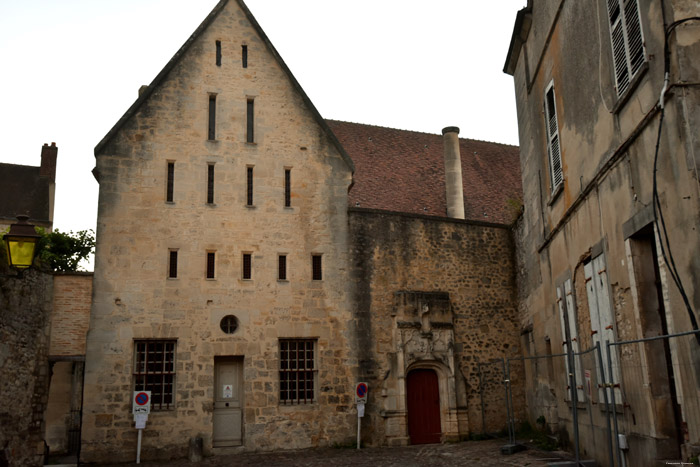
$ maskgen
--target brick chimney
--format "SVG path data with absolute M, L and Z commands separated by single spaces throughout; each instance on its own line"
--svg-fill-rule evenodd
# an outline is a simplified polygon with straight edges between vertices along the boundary
M 49 178 L 51 183 L 55 183 L 57 156 L 57 148 L 54 141 L 50 146 L 46 143 L 42 146 L 41 157 L 40 176 L 42 177 Z
M 458 135 L 460 131 L 458 127 L 447 127 L 442 130 L 444 149 L 445 176 L 446 194 L 447 216 L 451 218 L 464 219 L 465 215 L 461 160 Z

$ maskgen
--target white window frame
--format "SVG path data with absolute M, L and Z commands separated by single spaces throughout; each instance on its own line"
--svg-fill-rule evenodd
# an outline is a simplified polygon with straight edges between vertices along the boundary
M 638 0 L 607 0 L 607 12 L 613 61 L 616 87 L 618 97 L 622 96 L 629 88 L 634 78 L 647 61 Z
M 562 161 L 560 136 L 558 128 L 558 117 L 556 109 L 556 96 L 554 90 L 554 83 L 553 79 L 545 89 L 544 98 L 545 125 L 547 138 L 547 147 L 550 171 L 551 183 L 551 193 L 555 193 L 559 187 L 563 184 L 564 178 Z M 549 103 L 549 98 L 551 92 L 551 109 Z
M 565 400 L 571 401 L 570 381 L 569 376 L 571 370 L 568 356 L 569 344 L 574 355 L 574 370 L 577 393 L 577 401 L 580 402 L 584 401 L 584 381 L 582 369 L 581 358 L 578 354 L 580 350 L 578 342 L 577 322 L 572 287 L 571 279 L 568 279 L 556 287 L 557 295 L 557 304 L 559 312 L 562 333 L 563 347 L 563 352 L 567 354 L 565 358 L 566 369 L 566 373 L 565 377 L 567 390 L 565 396 Z
M 604 254 L 600 253 L 584 265 L 584 271 L 591 325 L 592 341 L 593 346 L 600 342 L 603 364 L 603 373 L 597 363 L 598 381 L 602 383 L 602 374 L 605 374 L 605 383 L 621 384 L 620 368 L 618 354 L 615 347 L 610 348 L 610 358 L 613 366 L 611 375 L 608 363 L 608 349 L 606 345 L 606 341 L 611 343 L 616 342 L 615 333 L 615 322 L 610 300 L 607 273 Z M 622 403 L 620 387 L 615 387 L 615 403 Z M 599 402 L 604 401 L 603 388 L 599 388 Z M 612 395 L 608 387 L 608 402 L 612 402 Z

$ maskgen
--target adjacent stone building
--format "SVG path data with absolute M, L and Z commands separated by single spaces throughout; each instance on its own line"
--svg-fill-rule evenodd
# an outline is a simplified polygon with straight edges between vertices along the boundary
M 699 120 L 700 5 L 694 0 L 615 0 L 588 2 L 531 0 L 518 14 L 504 71 L 513 75 L 517 102 L 525 212 L 516 230 L 518 260 L 519 308 L 526 355 L 550 358 L 532 361 L 527 378 L 527 408 L 531 423 L 540 418 L 564 439 L 573 440 L 574 432 L 570 373 L 575 375 L 581 454 L 606 465 L 627 460 L 627 465 L 648 465 L 661 460 L 686 460 L 697 453 L 700 442 L 700 339 L 690 335 L 667 339 L 619 344 L 626 341 L 696 330 L 700 305 L 700 236 L 700 187 L 697 168 L 700 161 Z M 592 352 L 577 357 L 570 363 L 556 355 L 569 350 L 584 352 L 598 344 L 602 345 L 603 369 Z M 609 437 L 604 398 L 616 404 L 614 412 L 620 437 Z M 598 387 L 604 380 L 617 386 L 611 390 Z M 674 284 L 674 274 L 685 293 Z
M 93 299 L 87 340 L 81 457 L 83 461 L 133 460 L 137 435 L 132 415 L 133 391 L 150 391 L 152 404 L 142 443 L 142 459 L 181 457 L 200 438 L 206 454 L 238 449 L 263 450 L 352 444 L 356 433 L 355 383 L 366 380 L 370 387 L 363 441 L 372 444 L 406 444 L 458 439 L 485 428 L 483 406 L 495 431 L 505 426 L 505 410 L 494 395 L 479 393 L 477 363 L 519 354 L 513 241 L 508 227 L 520 213 L 521 194 L 517 147 L 458 138 L 459 128 L 447 127 L 441 136 L 322 119 L 242 0 L 222 0 L 96 148 L 95 175 L 100 185 Z

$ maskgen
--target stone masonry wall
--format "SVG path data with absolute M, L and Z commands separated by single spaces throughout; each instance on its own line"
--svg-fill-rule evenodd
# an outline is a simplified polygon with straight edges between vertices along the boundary
M 352 208 L 350 212 L 350 233 L 352 245 L 352 280 L 355 287 L 356 315 L 360 326 L 358 343 L 361 375 L 370 385 L 367 410 L 370 420 L 363 423 L 366 442 L 381 442 L 394 428 L 385 426 L 384 418 L 391 408 L 386 396 L 392 392 L 387 386 L 392 377 L 396 349 L 392 347 L 392 316 L 396 291 L 448 292 L 452 307 L 454 320 L 457 402 L 458 410 L 467 413 L 467 420 L 460 418 L 459 433 L 461 437 L 482 431 L 481 399 L 477 363 L 519 355 L 519 335 L 516 314 L 513 243 L 510 230 L 505 227 L 478 225 L 462 221 L 374 211 Z M 484 399 L 486 415 L 486 431 L 498 431 L 506 426 L 505 399 L 502 382 L 502 368 L 500 360 L 496 368 L 485 376 Z M 522 380 L 517 373 L 514 379 L 514 403 L 517 408 L 522 406 Z
M 351 168 L 328 138 L 305 101 L 235 0 L 229 1 L 198 36 L 144 103 L 96 155 L 100 186 L 93 302 L 87 345 L 82 456 L 84 461 L 133 461 L 137 435 L 130 410 L 134 385 L 134 341 L 141 339 L 175 339 L 175 400 L 172 408 L 152 412 L 143 433 L 142 460 L 186 456 L 190 438 L 202 437 L 205 450 L 213 453 L 215 358 L 234 358 L 243 363 L 242 450 L 262 450 L 302 448 L 350 442 L 356 430 L 351 398 L 357 362 L 353 352 L 347 277 L 347 192 L 351 182 Z M 315 400 L 307 404 L 280 404 L 280 338 L 316 339 Z M 211 94 L 216 94 L 216 139 L 208 140 L 208 108 Z M 249 99 L 254 99 L 254 143 L 246 142 L 246 110 Z M 311 280 L 311 254 L 322 255 L 323 280 Z M 174 163 L 173 202 L 166 201 L 167 162 Z M 238 318 L 238 330 L 225 335 L 219 324 L 227 314 Z M 291 207 L 284 207 L 284 182 L 286 169 L 291 170 Z M 207 203 L 207 172 L 214 165 L 214 203 Z M 242 279 L 243 253 L 252 256 L 252 279 Z M 278 255 L 287 255 L 287 279 L 277 280 Z M 178 255 L 177 278 L 169 278 L 168 257 L 174 249 Z M 247 168 L 253 167 L 253 205 L 247 205 Z M 208 252 L 215 253 L 215 278 L 206 278 Z M 247 67 L 241 66 L 241 45 L 247 45 Z M 221 66 L 216 65 L 216 41 L 221 43 Z
M 54 294 L 53 307 L 51 315 L 51 331 L 49 351 L 50 356 L 74 356 L 85 355 L 85 342 L 89 323 L 89 319 L 92 296 L 92 273 L 67 273 L 54 275 Z
M 42 419 L 48 396 L 49 374 L 47 354 L 53 278 L 49 275 L 33 270 L 26 270 L 20 277 L 0 265 L 0 401 L 0 465 L 23 467 L 43 465 L 44 443 L 42 437 Z

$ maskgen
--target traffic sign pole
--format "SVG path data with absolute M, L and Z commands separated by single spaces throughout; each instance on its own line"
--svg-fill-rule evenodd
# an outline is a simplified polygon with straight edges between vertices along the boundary
M 150 412 L 151 391 L 134 391 L 133 400 L 133 407 L 132 411 L 136 427 L 138 431 L 137 446 L 136 464 L 140 464 L 140 455 L 142 440 L 142 432 L 144 428 Z
M 356 385 L 355 396 L 355 403 L 356 401 L 358 419 L 357 426 L 357 450 L 361 449 L 361 420 L 364 415 L 365 404 L 367 400 L 368 387 L 366 382 L 361 382 Z

